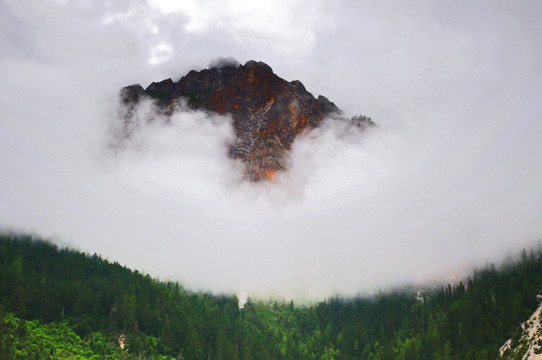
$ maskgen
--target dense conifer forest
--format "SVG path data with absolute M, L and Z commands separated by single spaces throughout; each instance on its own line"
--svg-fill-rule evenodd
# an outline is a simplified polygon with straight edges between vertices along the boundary
M 542 252 L 524 251 L 517 262 L 499 267 L 490 264 L 458 284 L 435 288 L 405 290 L 347 299 L 333 298 L 308 306 L 300 306 L 284 301 L 249 301 L 240 310 L 236 296 L 221 296 L 192 292 L 173 282 L 160 282 L 147 275 L 107 261 L 96 255 L 91 256 L 72 250 L 58 248 L 53 244 L 26 236 L 2 235 L 0 239 L 0 359 L 173 359 L 231 360 L 312 359 L 438 359 L 496 359 L 500 347 L 509 337 L 516 341 L 520 323 L 528 318 L 538 305 L 537 297 L 542 287 Z

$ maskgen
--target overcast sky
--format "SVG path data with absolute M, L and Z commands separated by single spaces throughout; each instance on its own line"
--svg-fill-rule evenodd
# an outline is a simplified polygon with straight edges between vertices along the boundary
M 499 261 L 542 238 L 542 22 L 542 4 L 538 1 L 320 1 L 135 1 L 129 2 L 4 0 L 0 2 L 0 226 L 4 229 L 37 233 L 63 244 L 109 258 L 163 279 L 180 280 L 189 288 L 242 294 L 315 297 L 371 291 L 399 284 L 453 278 L 489 261 Z M 243 63 L 251 59 L 263 61 L 285 80 L 300 80 L 313 95 L 325 95 L 349 115 L 366 114 L 380 126 L 367 134 L 346 136 L 333 123 L 294 143 L 291 170 L 273 183 L 253 185 L 239 181 L 241 170 L 226 157 L 226 144 L 233 136 L 230 119 L 191 112 L 175 114 L 172 126 L 143 125 L 125 150 L 115 155 L 106 150 L 117 109 L 116 95 L 121 87 L 138 82 L 143 86 L 170 77 L 176 81 L 191 69 L 203 69 L 217 57 L 232 57 Z M 145 103 L 137 114 L 143 123 L 151 109 Z

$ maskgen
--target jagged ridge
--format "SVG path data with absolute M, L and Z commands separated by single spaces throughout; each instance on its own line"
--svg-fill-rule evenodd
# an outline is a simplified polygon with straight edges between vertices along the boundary
M 343 111 L 324 96 L 315 97 L 307 91 L 301 82 L 296 80 L 289 82 L 275 75 L 270 66 L 262 62 L 249 61 L 244 65 L 228 63 L 213 68 L 200 71 L 191 71 L 175 83 L 171 78 L 158 82 L 154 82 L 144 89 L 139 85 L 128 86 L 121 90 L 122 101 L 128 110 L 124 121 L 128 122 L 135 105 L 144 98 L 155 99 L 157 107 L 162 114 L 169 116 L 178 108 L 180 99 L 185 98 L 190 108 L 224 114 L 231 114 L 236 140 L 229 148 L 229 157 L 242 161 L 246 166 L 245 176 L 252 181 L 273 178 L 274 174 L 287 168 L 287 155 L 297 135 L 318 126 L 327 117 L 342 118 Z M 375 125 L 370 118 L 358 115 L 350 120 L 359 128 Z

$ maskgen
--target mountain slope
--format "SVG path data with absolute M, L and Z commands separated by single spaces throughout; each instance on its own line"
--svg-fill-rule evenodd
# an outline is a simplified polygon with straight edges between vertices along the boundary
M 98 358 L 155 358 L 243 360 L 268 359 L 368 359 L 373 360 L 396 359 L 496 359 L 500 346 L 517 331 L 520 322 L 528 318 L 538 305 L 536 295 L 542 287 L 542 253 L 524 254 L 520 262 L 497 269 L 491 266 L 477 272 L 464 283 L 441 288 L 415 289 L 379 294 L 369 298 L 331 299 L 301 308 L 289 302 L 248 300 L 243 309 L 238 309 L 238 299 L 234 296 L 220 296 L 190 292 L 175 283 L 165 283 L 152 280 L 149 276 L 106 261 L 96 255 L 90 256 L 20 236 L 0 235 L 0 354 L 0 358 L 11 358 L 16 351 L 30 351 L 34 348 L 69 349 L 66 343 L 74 342 L 72 354 L 92 352 Z M 125 348 L 120 352 L 118 338 L 125 337 Z M 21 327 L 13 325 L 14 321 L 22 324 L 22 320 L 34 322 Z M 51 350 L 35 358 L 49 359 Z M 3 309 L 11 314 L 4 315 Z
M 261 62 L 249 61 L 244 65 L 226 63 L 200 71 L 191 71 L 176 83 L 171 79 L 154 82 L 144 89 L 139 85 L 128 86 L 121 90 L 122 103 L 127 111 L 122 119 L 125 123 L 123 137 L 129 137 L 132 130 L 130 123 L 136 105 L 142 100 L 153 99 L 158 112 L 166 117 L 182 107 L 183 99 L 190 108 L 222 114 L 229 114 L 232 118 L 236 139 L 229 149 L 229 157 L 244 162 L 246 177 L 252 181 L 272 179 L 275 173 L 287 169 L 288 153 L 295 139 L 299 134 L 319 126 L 325 118 L 332 117 L 345 121 L 350 121 L 359 131 L 374 124 L 370 118 L 363 116 L 357 116 L 350 119 L 344 118 L 342 110 L 323 96 L 316 98 L 308 92 L 300 81 L 287 81 L 277 76 L 268 65 Z

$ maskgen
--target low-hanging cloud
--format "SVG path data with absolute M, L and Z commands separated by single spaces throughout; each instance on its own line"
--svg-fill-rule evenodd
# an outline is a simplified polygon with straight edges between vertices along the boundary
M 493 18 L 480 22 L 492 30 L 501 29 L 500 41 L 516 52 L 518 65 L 507 54 L 491 65 L 482 61 L 501 54 L 497 39 L 474 47 L 471 39 L 484 40 L 485 28 L 457 30 L 464 17 L 440 19 L 418 3 L 419 20 L 400 29 L 405 46 L 393 51 L 399 58 L 386 57 L 386 47 L 397 43 L 397 33 L 389 21 L 400 15 L 401 10 L 354 6 L 352 12 L 366 10 L 375 16 L 363 26 L 379 34 L 380 48 L 364 33 L 352 38 L 373 50 L 374 60 L 360 57 L 359 48 L 348 49 L 342 41 L 327 41 L 356 26 L 354 21 L 338 22 L 337 13 L 349 20 L 353 15 L 339 7 L 330 12 L 325 37 L 318 38 L 319 28 L 311 23 L 313 44 L 296 58 L 290 58 L 295 49 L 286 49 L 290 63 L 268 53 L 270 45 L 276 53 L 283 45 L 258 32 L 248 48 L 241 47 L 243 36 L 209 29 L 186 30 L 176 15 L 151 13 L 148 33 L 132 31 L 128 19 L 139 19 L 148 9 L 143 1 L 132 9 L 111 9 L 97 1 L 91 10 L 70 4 L 38 10 L 50 20 L 38 20 L 37 10 L 21 1 L 4 5 L 2 24 L 18 24 L 14 39 L 25 39 L 18 47 L 3 36 L 0 75 L 5 85 L 0 91 L 0 224 L 3 228 L 40 233 L 89 252 L 95 252 L 164 279 L 181 280 L 188 288 L 253 294 L 315 297 L 337 293 L 348 294 L 410 282 L 424 282 L 463 273 L 487 261 L 496 261 L 541 238 L 542 184 L 540 74 L 533 71 L 540 62 L 541 46 L 519 41 L 506 22 L 492 22 L 501 12 L 493 9 Z M 167 126 L 146 102 L 137 111 L 138 129 L 116 154 L 107 147 L 117 108 L 116 93 L 122 86 L 180 76 L 192 66 L 203 66 L 216 56 L 231 56 L 267 61 L 281 77 L 298 69 L 308 89 L 331 90 L 330 98 L 340 106 L 343 94 L 349 110 L 355 106 L 375 119 L 379 126 L 361 134 L 333 120 L 297 139 L 291 152 L 290 169 L 271 183 L 250 184 L 242 180 L 242 164 L 227 158 L 227 149 L 234 136 L 230 118 L 186 109 L 176 112 Z M 440 42 L 469 51 L 469 67 L 450 61 Z M 169 43 L 172 59 L 153 66 L 153 44 Z M 418 34 L 428 32 L 428 42 L 439 40 L 435 51 L 424 44 L 425 57 L 419 57 Z M 91 13 L 90 20 L 70 21 L 68 15 Z M 361 73 L 369 76 L 371 84 L 351 82 Z M 524 29 L 532 31 L 530 19 L 523 18 Z M 397 86 L 387 76 L 386 69 L 392 69 Z M 367 104 L 353 101 L 355 97 L 372 101 Z M 413 77 L 421 70 L 427 81 Z M 506 83 L 492 80 L 501 75 Z

